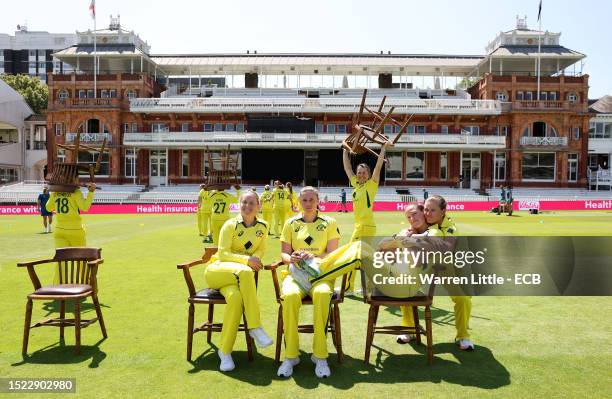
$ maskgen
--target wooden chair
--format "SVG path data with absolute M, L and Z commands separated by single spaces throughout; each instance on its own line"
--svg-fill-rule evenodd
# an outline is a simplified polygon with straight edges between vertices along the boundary
M 428 364 L 433 364 L 433 347 L 431 307 L 435 290 L 435 282 L 430 285 L 427 295 L 420 295 L 411 297 L 401 298 L 388 297 L 383 295 L 374 288 L 371 293 L 368 289 L 365 274 L 362 269 L 361 274 L 362 286 L 364 290 L 364 303 L 369 304 L 369 308 L 364 362 L 369 363 L 371 348 L 375 334 L 391 334 L 395 335 L 406 334 L 416 334 L 417 344 L 421 345 L 421 335 L 426 335 L 427 345 Z M 392 326 L 376 326 L 380 306 L 412 306 L 415 327 L 391 325 Z M 425 323 L 425 328 L 419 324 L 418 307 L 424 307 Z M 439 269 L 435 267 L 435 274 L 438 275 Z
M 76 355 L 80 353 L 81 335 L 81 329 L 97 321 L 99 322 L 103 337 L 107 339 L 107 335 L 101 310 L 97 295 L 97 276 L 98 266 L 103 263 L 100 248 L 73 247 L 71 248 L 57 248 L 54 258 L 28 262 L 18 263 L 17 267 L 26 267 L 34 287 L 35 291 L 28 296 L 26 308 L 22 353 L 27 356 L 29 336 L 30 329 L 43 326 L 52 326 L 60 328 L 60 339 L 64 339 L 64 326 L 74 326 L 76 339 L 75 348 Z M 31 326 L 31 319 L 34 300 L 57 300 L 60 304 L 60 318 L 52 317 Z M 59 279 L 59 284 L 42 286 L 35 270 L 35 266 L 49 263 L 57 263 Z M 90 296 L 94 305 L 97 317 L 87 320 L 81 320 L 81 301 Z M 65 301 L 74 300 L 74 319 L 65 319 Z
M 188 301 L 189 305 L 188 318 L 187 345 L 187 360 L 192 361 L 192 353 L 193 337 L 196 332 L 207 332 L 207 341 L 210 345 L 213 332 L 220 332 L 224 323 L 214 323 L 214 305 L 220 305 L 227 304 L 224 297 L 218 290 L 207 288 L 196 290 L 191 274 L 191 268 L 208 263 L 211 257 L 217 252 L 217 248 L 206 248 L 202 258 L 190 262 L 177 265 L 177 269 L 182 269 L 189 293 Z M 248 356 L 249 361 L 253 361 L 253 348 L 254 344 L 253 340 L 248 333 L 248 326 L 245 317 L 243 313 L 243 322 L 239 327 L 239 331 L 245 331 Z M 208 315 L 207 320 L 195 328 L 195 304 L 208 305 Z M 258 282 L 258 273 L 256 270 L 254 275 L 256 286 Z
M 331 311 L 328 325 L 325 331 L 332 334 L 333 343 L 336 349 L 338 362 L 343 364 L 344 356 L 342 348 L 341 327 L 339 304 L 344 301 L 345 289 L 346 285 L 347 275 L 344 275 L 339 289 L 335 289 L 331 299 Z M 271 270 L 273 282 L 275 292 L 276 300 L 279 305 L 277 321 L 276 347 L 275 354 L 275 362 L 280 363 L 281 344 L 284 332 L 282 310 L 281 289 L 277 273 L 277 269 L 284 264 L 282 262 L 278 262 L 271 265 L 264 266 L 264 270 Z M 298 333 L 314 333 L 314 326 L 311 324 L 300 324 L 298 327 Z M 302 299 L 302 305 L 312 305 L 312 298 L 307 296 Z

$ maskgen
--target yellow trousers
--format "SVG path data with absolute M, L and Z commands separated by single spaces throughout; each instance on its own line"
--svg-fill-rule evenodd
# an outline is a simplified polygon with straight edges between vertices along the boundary
M 198 226 L 199 234 L 205 236 L 209 235 L 209 229 L 211 214 L 210 212 L 206 212 L 198 211 L 197 214 Z
M 281 232 L 284 226 L 287 216 L 287 212 L 285 208 L 275 208 L 274 211 L 274 228 L 273 230 L 275 235 L 280 235 Z
M 472 305 L 471 296 L 452 296 L 450 297 L 454 304 L 454 310 L 456 333 L 455 340 L 465 339 L 469 339 L 470 335 L 468 331 Z M 415 325 L 412 311 L 412 307 L 404 306 L 402 308 L 403 321 L 403 325 L 413 327 Z
M 272 226 L 273 218 L 273 210 L 262 210 L 262 219 L 266 222 L 267 222 L 269 226 Z
M 355 242 L 360 240 L 364 237 L 371 237 L 375 236 L 376 232 L 376 225 L 371 225 L 355 224 L 355 227 L 351 237 L 350 242 Z M 356 272 L 352 272 L 348 277 L 345 289 L 348 291 L 355 289 L 355 278 L 357 274 Z
M 224 309 L 223 325 L 221 335 L 221 342 L 220 349 L 223 354 L 231 354 L 235 342 L 241 318 L 244 311 L 249 330 L 261 327 L 259 307 L 253 269 L 245 265 L 233 262 L 221 262 L 217 261 L 207 266 L 205 273 L 205 277 L 209 287 L 214 289 L 218 289 L 224 297 L 227 303 Z
M 312 288 L 309 294 L 313 302 L 313 322 L 314 328 L 313 353 L 317 358 L 324 359 L 328 357 L 326 333 L 330 310 L 330 304 L 334 288 L 335 279 L 358 268 L 361 262 L 361 241 L 344 245 L 326 256 L 320 264 L 321 276 L 313 282 Z M 304 295 L 289 274 L 283 281 L 281 294 L 284 330 L 286 346 L 285 358 L 295 358 L 299 356 L 299 336 L 298 332 L 299 312 Z
M 210 232 L 212 236 L 213 244 L 218 247 L 219 241 L 220 231 L 223 225 L 227 220 L 228 219 L 212 219 L 211 217 L 210 226 Z
M 57 227 L 54 231 L 54 236 L 55 248 L 76 247 L 86 247 L 86 234 L 84 229 L 64 229 Z M 55 284 L 59 284 L 59 270 L 56 269 L 55 272 L 53 282 Z

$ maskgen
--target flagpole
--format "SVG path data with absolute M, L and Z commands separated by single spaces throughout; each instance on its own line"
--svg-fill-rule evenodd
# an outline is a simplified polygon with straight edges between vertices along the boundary
M 93 34 L 94 42 L 94 60 L 93 58 L 94 66 L 94 98 L 97 98 L 97 53 L 96 32 L 96 20 L 95 5 L 94 8 L 93 14 L 94 24 L 94 30 Z
M 541 64 L 541 24 L 541 2 L 540 5 L 540 11 L 538 15 L 539 26 L 538 35 L 538 43 L 537 70 L 537 101 L 540 101 L 540 86 Z

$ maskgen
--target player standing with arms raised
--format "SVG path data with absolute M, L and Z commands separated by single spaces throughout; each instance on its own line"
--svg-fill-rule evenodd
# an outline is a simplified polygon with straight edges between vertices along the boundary
M 345 172 L 353 189 L 353 210 L 355 217 L 355 226 L 350 242 L 360 240 L 364 237 L 373 237 L 376 233 L 376 226 L 373 211 L 373 207 L 380 179 L 380 175 L 384 161 L 385 152 L 390 143 L 385 143 L 382 148 L 378 157 L 373 173 L 370 173 L 370 168 L 367 164 L 362 163 L 357 166 L 356 173 L 353 172 L 351 163 L 349 153 L 345 148 L 343 151 L 343 164 Z M 354 290 L 355 277 L 355 273 L 352 273 L 347 280 L 347 291 Z

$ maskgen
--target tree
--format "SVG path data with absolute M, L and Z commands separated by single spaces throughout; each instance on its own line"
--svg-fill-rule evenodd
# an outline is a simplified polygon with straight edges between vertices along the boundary
M 32 110 L 35 113 L 39 114 L 47 109 L 48 99 L 48 87 L 37 77 L 31 77 L 25 74 L 14 75 L 0 74 L 0 78 L 21 95 Z
M 456 86 L 457 89 L 466 89 L 471 87 L 479 81 L 481 79 L 474 77 L 475 78 L 468 77 L 464 77 Z

